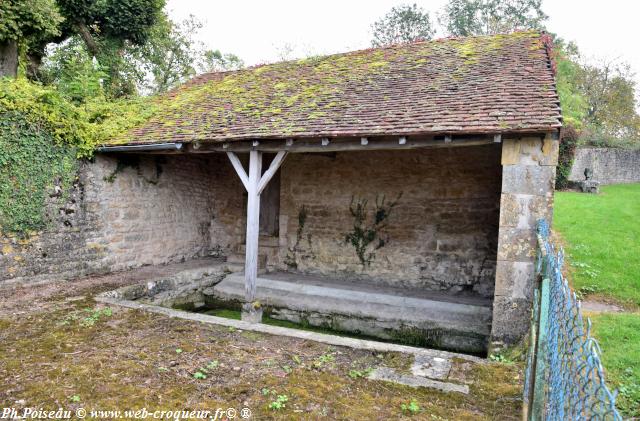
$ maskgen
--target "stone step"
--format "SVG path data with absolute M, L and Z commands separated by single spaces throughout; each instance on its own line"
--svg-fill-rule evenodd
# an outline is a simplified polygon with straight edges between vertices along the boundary
M 316 326 L 331 326 L 335 329 L 361 333 L 380 338 L 400 340 L 405 337 L 419 336 L 419 340 L 436 347 L 478 353 L 486 351 L 491 325 L 492 309 L 488 306 L 459 303 L 452 301 L 442 301 L 389 294 L 371 289 L 340 288 L 334 284 L 324 286 L 305 283 L 303 279 L 294 282 L 271 279 L 267 276 L 257 278 L 256 299 L 272 311 L 272 317 L 298 322 L 303 321 Z M 244 294 L 244 277 L 233 273 L 213 288 L 214 295 L 218 300 L 242 301 Z
M 227 258 L 226 262 L 234 265 L 238 265 L 244 268 L 245 260 L 245 253 L 231 253 Z M 258 254 L 258 269 L 266 269 L 267 265 L 267 256 L 264 254 Z

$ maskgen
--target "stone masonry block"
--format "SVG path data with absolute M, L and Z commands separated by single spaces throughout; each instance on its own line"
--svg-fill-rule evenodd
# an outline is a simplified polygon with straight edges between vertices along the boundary
M 530 328 L 530 324 L 532 300 L 524 299 L 515 299 L 510 297 L 496 296 L 493 303 L 492 342 L 501 342 L 507 344 L 512 344 L 516 343 L 526 335 Z
M 527 261 L 533 261 L 535 256 L 535 248 L 536 240 L 535 231 L 528 229 L 509 228 L 504 227 L 500 229 L 499 236 L 498 254 L 497 255 L 498 260 Z
M 535 281 L 535 269 L 534 262 L 510 261 L 498 260 L 496 268 L 496 274 L 495 295 L 515 299 L 532 299 L 533 289 Z
M 550 192 L 543 196 L 525 194 L 507 193 L 501 195 L 500 227 L 506 227 L 524 229 L 535 229 L 537 219 L 544 218 L 551 222 L 553 211 L 553 197 Z
M 502 150 L 501 165 L 505 166 L 510 165 L 514 165 L 520 162 L 520 144 L 518 139 L 503 139 L 502 146 Z
M 503 176 L 502 193 L 512 193 L 538 195 L 544 195 L 553 191 L 555 180 L 555 167 L 551 166 L 525 165 L 508 165 L 503 167 Z
M 551 166 L 556 166 L 558 161 L 558 150 L 559 142 L 553 139 L 549 136 L 544 137 L 536 136 L 534 137 L 527 137 L 512 139 L 504 139 L 503 142 L 501 163 L 503 166 L 512 165 L 528 165 Z

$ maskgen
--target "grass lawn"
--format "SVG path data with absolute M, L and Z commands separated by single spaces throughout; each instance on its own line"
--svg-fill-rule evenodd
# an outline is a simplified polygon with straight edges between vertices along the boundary
M 596 195 L 568 192 L 558 192 L 556 196 L 554 218 L 554 230 L 560 234 L 567 253 L 567 260 L 570 265 L 570 280 L 574 289 L 586 297 L 601 300 L 612 301 L 625 307 L 629 312 L 591 315 L 594 335 L 601 345 L 603 362 L 611 385 L 620 389 L 619 407 L 629 416 L 640 416 L 640 314 L 638 310 L 640 303 L 640 184 L 603 186 L 601 194 Z
M 599 195 L 568 192 L 557 192 L 555 202 L 554 227 L 563 237 L 570 262 L 574 270 L 571 277 L 574 290 L 586 293 L 598 293 L 627 306 L 636 307 L 640 306 L 640 184 L 603 186 Z
M 598 340 L 602 350 L 603 365 L 607 372 L 607 377 L 619 390 L 618 406 L 628 416 L 640 417 L 640 314 L 600 314 L 591 316 L 593 327 L 593 334 Z

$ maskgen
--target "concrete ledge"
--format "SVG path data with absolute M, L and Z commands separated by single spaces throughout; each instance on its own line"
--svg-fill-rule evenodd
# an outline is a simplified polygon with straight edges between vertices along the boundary
M 387 381 L 413 387 L 425 387 L 447 392 L 455 392 L 465 394 L 469 394 L 469 387 L 466 385 L 461 385 L 433 380 L 422 377 L 400 374 L 389 368 L 385 367 L 381 367 L 374 370 L 367 378 L 371 380 L 376 380 Z
M 353 282 L 339 282 L 326 278 L 289 275 L 285 280 L 273 279 L 279 275 L 266 274 L 256 279 L 256 298 L 272 318 L 319 327 L 326 327 L 338 332 L 350 332 L 384 340 L 397 341 L 411 344 L 461 352 L 478 353 L 486 352 L 491 328 L 492 308 L 480 300 L 481 304 L 470 304 L 471 298 L 467 297 L 468 303 L 455 302 L 455 296 L 449 296 L 447 301 L 424 296 L 423 291 L 409 289 L 399 292 Z M 246 291 L 242 274 L 231 274 L 215 286 L 204 291 L 205 301 L 214 307 L 225 305 L 219 303 L 242 303 Z
M 168 308 L 145 304 L 132 301 L 98 296 L 95 301 L 106 304 L 117 305 L 122 307 L 141 310 L 176 318 L 222 326 L 274 335 L 278 335 L 319 342 L 331 345 L 381 352 L 398 352 L 408 354 L 451 359 L 455 358 L 477 363 L 483 363 L 487 360 L 478 357 L 452 352 L 420 348 L 402 345 L 344 337 L 262 324 L 257 324 L 236 320 L 207 315 L 176 310 Z

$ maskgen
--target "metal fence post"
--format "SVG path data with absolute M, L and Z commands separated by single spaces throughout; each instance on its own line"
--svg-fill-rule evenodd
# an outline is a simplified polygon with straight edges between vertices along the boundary
M 543 420 L 545 415 L 547 379 L 546 372 L 548 368 L 547 342 L 548 332 L 550 295 L 549 286 L 549 278 L 542 279 L 540 299 L 539 327 L 537 340 L 534 377 L 533 403 L 532 408 L 531 419 L 535 421 L 539 421 Z
M 534 291 L 534 298 L 530 326 L 530 332 L 529 347 L 527 355 L 527 364 L 525 374 L 525 381 L 523 397 L 522 418 L 523 421 L 530 421 L 533 387 L 535 383 L 535 373 L 533 372 L 534 362 L 536 358 L 537 331 L 539 323 L 539 311 L 540 299 L 537 287 Z

